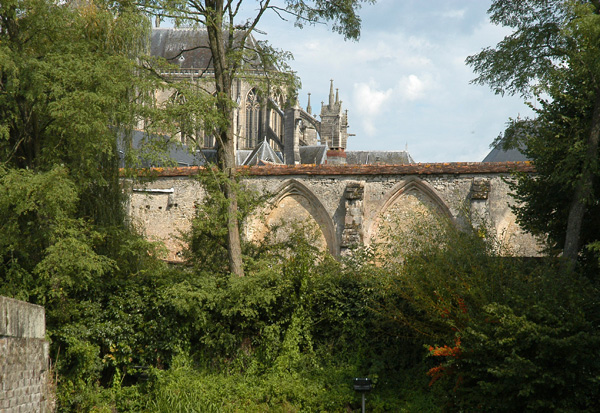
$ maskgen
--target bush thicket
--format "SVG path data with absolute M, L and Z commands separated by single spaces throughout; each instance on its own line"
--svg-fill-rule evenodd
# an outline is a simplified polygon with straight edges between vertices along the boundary
M 452 411 L 592 411 L 598 395 L 599 362 L 596 356 L 599 343 L 597 289 L 596 281 L 566 270 L 556 259 L 527 259 L 503 256 L 501 246 L 481 236 L 485 231 L 459 231 L 453 225 L 419 228 L 415 231 L 428 241 L 416 243 L 401 265 L 391 263 L 385 270 L 393 273 L 388 288 L 393 292 L 381 306 L 401 323 L 421 332 L 429 346 L 428 374 L 440 406 Z M 389 297 L 402 297 L 402 305 Z

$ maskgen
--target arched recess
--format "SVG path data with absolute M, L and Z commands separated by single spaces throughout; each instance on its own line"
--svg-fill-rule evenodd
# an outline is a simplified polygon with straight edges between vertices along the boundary
M 327 249 L 335 257 L 338 253 L 338 246 L 336 241 L 335 230 L 332 220 L 321 202 L 310 189 L 300 182 L 294 179 L 290 179 L 281 185 L 267 207 L 260 212 L 253 219 L 249 220 L 246 235 L 249 240 L 260 240 L 265 236 L 271 225 L 277 225 L 284 221 L 288 223 L 297 222 L 304 224 L 314 221 L 317 225 L 322 235 L 323 249 Z
M 387 214 L 396 212 L 394 208 L 407 210 L 410 209 L 417 215 L 423 215 L 423 212 L 428 211 L 442 217 L 448 218 L 450 222 L 455 223 L 455 219 L 452 215 L 448 206 L 439 196 L 431 186 L 422 180 L 416 177 L 410 177 L 395 185 L 386 195 L 381 206 L 368 228 L 365 239 L 369 243 L 379 240 L 380 235 L 380 231 Z

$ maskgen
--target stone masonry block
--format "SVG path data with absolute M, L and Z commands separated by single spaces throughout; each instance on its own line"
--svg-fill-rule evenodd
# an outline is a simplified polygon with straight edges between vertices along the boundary
M 344 195 L 346 199 L 351 200 L 359 200 L 363 199 L 364 191 L 364 187 L 361 183 L 355 182 L 351 182 L 346 187 Z
M 478 178 L 473 180 L 471 188 L 471 200 L 483 200 L 487 199 L 490 191 L 490 180 L 483 178 Z

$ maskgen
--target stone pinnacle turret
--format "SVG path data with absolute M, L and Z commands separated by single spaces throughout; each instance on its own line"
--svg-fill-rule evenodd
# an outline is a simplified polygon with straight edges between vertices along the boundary
M 337 88 L 334 92 L 333 78 L 330 83 L 329 100 L 329 104 L 321 107 L 321 120 L 319 133 L 322 140 L 328 145 L 327 158 L 327 164 L 346 164 L 346 156 L 345 149 L 347 144 L 348 130 L 347 113 L 342 110 L 342 102 L 339 98 L 339 91 Z
M 329 101 L 329 108 L 332 109 L 334 105 L 333 81 L 333 79 L 331 79 L 330 82 L 331 82 L 330 86 Z

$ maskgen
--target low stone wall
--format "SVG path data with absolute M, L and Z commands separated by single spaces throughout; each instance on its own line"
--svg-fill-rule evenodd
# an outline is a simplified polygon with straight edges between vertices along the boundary
M 506 252 L 520 256 L 537 256 L 540 252 L 539 241 L 521 229 L 511 208 L 515 201 L 511 196 L 508 182 L 513 172 L 535 173 L 530 162 L 503 162 L 499 163 L 448 163 L 393 165 L 344 165 L 340 166 L 312 165 L 240 167 L 238 171 L 247 186 L 270 198 L 270 202 L 255 219 L 248 219 L 244 229 L 246 239 L 261 239 L 265 224 L 277 224 L 282 218 L 295 219 L 319 226 L 323 236 L 321 241 L 333 255 L 343 255 L 350 246 L 381 242 L 382 229 L 396 231 L 395 227 L 384 229 L 386 220 L 391 220 L 402 226 L 409 223 L 410 211 L 418 213 L 424 208 L 431 209 L 449 218 L 459 227 L 485 224 L 491 235 L 497 238 Z M 129 213 L 132 220 L 150 240 L 163 241 L 169 253 L 168 260 L 177 261 L 181 259 L 181 234 L 189 230 L 197 208 L 205 196 L 204 187 L 193 177 L 203 171 L 200 167 L 144 170 L 157 179 L 143 184 L 131 182 Z
M 49 345 L 45 338 L 45 312 L 43 307 L 0 296 L 0 412 L 49 412 L 53 410 L 53 400 L 49 384 Z

